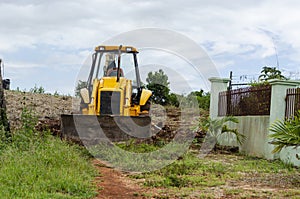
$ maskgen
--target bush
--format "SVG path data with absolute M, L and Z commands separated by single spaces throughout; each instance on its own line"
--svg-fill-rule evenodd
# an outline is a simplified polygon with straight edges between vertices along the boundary
M 299 147 L 300 145 L 300 111 L 298 111 L 298 113 L 291 119 L 280 121 L 278 121 L 271 125 L 270 130 L 275 133 L 270 135 L 270 138 L 274 138 L 273 139 L 270 143 L 274 145 L 275 145 L 275 147 L 273 151 L 273 153 L 277 153 L 281 151 L 283 148 L 291 146 L 295 147 Z

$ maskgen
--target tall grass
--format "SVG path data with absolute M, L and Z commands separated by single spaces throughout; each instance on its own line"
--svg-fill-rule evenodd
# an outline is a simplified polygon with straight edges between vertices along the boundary
M 77 146 L 70 145 L 62 141 L 58 138 L 52 136 L 47 132 L 39 132 L 34 129 L 36 120 L 30 111 L 25 108 L 21 116 L 22 124 L 22 128 L 12 134 L 11 138 L 7 139 L 4 130 L 0 130 L 1 139 L 0 150 L 0 198 L 90 198 L 96 195 L 96 189 L 92 182 L 96 172 L 89 162 L 89 158 L 83 150 Z

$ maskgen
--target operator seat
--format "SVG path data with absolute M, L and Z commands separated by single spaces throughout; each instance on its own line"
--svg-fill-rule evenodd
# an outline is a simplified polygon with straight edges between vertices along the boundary
M 108 76 L 110 77 L 117 76 L 117 68 L 110 68 L 109 70 L 108 68 L 107 75 Z M 120 77 L 124 77 L 124 74 L 122 68 L 120 68 Z

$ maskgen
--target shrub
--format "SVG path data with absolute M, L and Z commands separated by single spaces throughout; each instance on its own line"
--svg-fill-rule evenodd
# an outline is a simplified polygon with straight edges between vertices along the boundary
M 275 145 L 275 147 L 273 151 L 273 153 L 277 153 L 281 151 L 283 148 L 291 146 L 295 147 L 299 147 L 300 145 L 300 111 L 298 111 L 298 112 L 293 118 L 281 121 L 277 121 L 273 124 L 271 125 L 270 130 L 275 133 L 270 135 L 270 138 L 274 138 L 273 139 L 270 143 L 274 145 Z
M 207 135 L 206 139 L 207 138 L 213 143 L 219 144 L 218 138 L 222 135 L 235 135 L 236 140 L 238 144 L 242 145 L 246 138 L 244 134 L 239 133 L 237 129 L 229 128 L 227 124 L 228 123 L 238 123 L 238 119 L 232 116 L 225 116 L 225 117 L 213 119 L 209 118 L 202 118 L 199 123 L 195 130 L 205 132 Z

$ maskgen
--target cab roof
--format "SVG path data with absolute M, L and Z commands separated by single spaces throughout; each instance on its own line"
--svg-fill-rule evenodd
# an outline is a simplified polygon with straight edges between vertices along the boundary
M 100 45 L 96 47 L 95 46 L 95 51 L 104 51 L 102 52 L 111 51 L 118 51 L 120 47 L 120 46 L 110 46 Z M 121 46 L 121 51 L 121 52 L 128 53 L 138 53 L 137 49 L 135 47 L 129 46 Z

